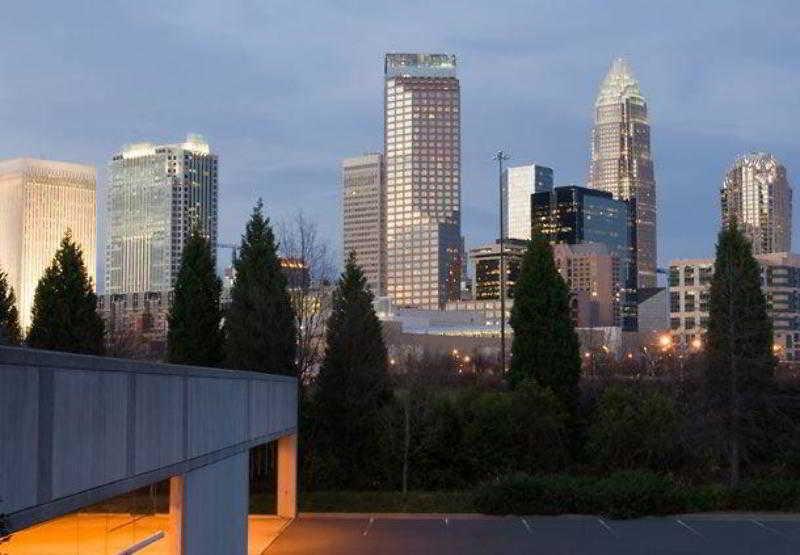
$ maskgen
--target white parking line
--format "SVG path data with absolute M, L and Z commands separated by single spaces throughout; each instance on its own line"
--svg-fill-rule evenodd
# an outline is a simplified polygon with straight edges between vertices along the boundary
M 750 522 L 773 534 L 783 537 L 787 537 L 783 533 L 755 519 L 750 519 Z
M 366 528 L 365 529 L 362 534 L 363 536 L 367 536 L 368 532 L 374 521 L 374 517 L 370 517 L 369 521 Z
M 525 518 L 521 516 L 521 520 L 523 524 L 527 530 L 529 534 L 532 534 L 532 530 L 529 524 Z
M 703 539 L 706 539 L 704 535 L 691 526 L 687 524 L 680 519 L 675 519 L 675 522 L 689 531 L 693 534 Z
M 597 520 L 612 536 L 617 537 L 617 535 L 613 529 L 601 518 L 597 518 Z

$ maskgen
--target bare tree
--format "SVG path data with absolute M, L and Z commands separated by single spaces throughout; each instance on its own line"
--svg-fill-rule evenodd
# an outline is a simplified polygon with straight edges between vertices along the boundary
M 280 236 L 279 249 L 283 257 L 301 262 L 307 271 L 307 275 L 289 279 L 289 291 L 295 313 L 298 334 L 297 369 L 301 383 L 307 382 L 317 369 L 324 353 L 325 325 L 330 312 L 332 285 L 335 269 L 329 244 L 320 234 L 317 225 L 302 212 L 298 211 L 291 220 L 282 222 L 279 228 Z

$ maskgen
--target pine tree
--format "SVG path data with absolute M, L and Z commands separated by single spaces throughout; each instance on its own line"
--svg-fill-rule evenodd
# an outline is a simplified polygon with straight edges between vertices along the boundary
M 236 277 L 231 293 L 231 304 L 225 315 L 226 364 L 228 368 L 292 375 L 296 375 L 295 364 L 297 335 L 294 315 L 287 289 L 287 280 L 280 266 L 274 235 L 268 219 L 263 216 L 263 202 L 259 200 L 246 227 L 235 268 Z
M 773 352 L 773 330 L 767 311 L 767 303 L 761 288 L 760 267 L 753 255 L 750 243 L 734 222 L 720 232 L 716 252 L 715 269 L 710 289 L 708 330 L 705 341 L 707 350 L 706 390 L 713 420 L 718 426 L 729 468 L 729 478 L 732 486 L 736 486 L 740 480 L 742 460 L 764 433 L 762 421 L 776 361 Z
M 0 270 L 0 345 L 19 345 L 22 340 L 22 334 L 19 322 L 18 310 L 16 306 L 16 300 L 13 288 L 9 287 L 7 274 Z
M 550 388 L 569 411 L 574 414 L 579 394 L 578 387 L 581 368 L 578 340 L 570 314 L 569 289 L 555 266 L 552 248 L 543 237 L 536 237 L 530 242 L 522 262 L 519 277 L 514 287 L 514 303 L 511 313 L 510 324 L 514 331 L 512 347 L 512 358 L 508 377 L 512 387 L 532 377 L 543 387 Z
M 36 348 L 86 354 L 102 354 L 104 350 L 104 324 L 96 310 L 97 300 L 83 258 L 82 249 L 72 240 L 71 233 L 67 231 L 51 264 L 45 271 L 44 275 L 39 281 L 35 292 L 32 313 L 32 323 L 27 340 L 30 346 Z
M 374 487 L 381 471 L 374 455 L 380 452 L 380 412 L 391 397 L 387 368 L 387 352 L 383 340 L 382 329 L 372 304 L 373 296 L 368 288 L 364 274 L 351 253 L 333 295 L 332 312 L 327 323 L 325 356 L 319 372 L 315 397 L 313 438 L 315 454 L 320 464 L 318 478 L 322 487 L 366 488 Z
M 223 360 L 224 336 L 221 328 L 222 312 L 220 301 L 222 286 L 220 279 L 216 276 L 215 260 L 208 241 L 196 227 L 185 244 L 179 273 L 176 281 L 173 302 L 169 314 L 168 349 L 167 358 L 170 363 L 204 366 L 219 366 Z

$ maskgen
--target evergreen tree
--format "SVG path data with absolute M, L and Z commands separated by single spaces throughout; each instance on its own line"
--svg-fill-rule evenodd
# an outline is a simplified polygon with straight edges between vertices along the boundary
M 729 467 L 730 484 L 736 487 L 740 478 L 742 461 L 750 449 L 764 436 L 763 419 L 768 391 L 771 384 L 776 361 L 773 354 L 773 332 L 765 297 L 761 289 L 760 267 L 753 255 L 750 243 L 734 222 L 720 232 L 716 252 L 715 269 L 710 290 L 708 330 L 705 341 L 707 349 L 706 389 L 712 420 L 717 426 Z
M 387 352 L 383 341 L 381 325 L 372 305 L 373 297 L 367 286 L 365 277 L 351 252 L 333 295 L 332 312 L 327 323 L 325 356 L 318 376 L 314 412 L 313 446 L 315 454 L 318 485 L 322 487 L 374 488 L 382 472 L 376 456 L 380 451 L 381 411 L 391 396 L 387 370 Z
M 552 248 L 543 237 L 537 236 L 529 244 L 523 259 L 518 279 L 514 286 L 514 303 L 511 313 L 510 324 L 514 331 L 509 381 L 513 387 L 529 378 L 533 378 L 543 387 L 551 389 L 570 413 L 574 414 L 579 394 L 578 385 L 581 369 L 578 338 L 571 318 L 569 292 L 567 285 L 556 269 Z
M 167 360 L 172 363 L 202 366 L 219 366 L 223 360 L 224 335 L 221 328 L 222 312 L 220 301 L 222 286 L 220 279 L 216 276 L 215 260 L 208 241 L 196 227 L 185 244 L 179 273 L 176 281 L 173 300 L 168 319 L 169 324 Z
M 259 200 L 246 227 L 235 268 L 236 277 L 231 293 L 231 304 L 225 315 L 226 364 L 229 368 L 291 375 L 295 375 L 295 363 L 297 334 L 294 315 L 287 289 L 287 280 L 280 266 L 274 234 L 268 219 L 263 216 L 263 202 Z
M 51 264 L 45 271 L 44 275 L 39 281 L 35 292 L 32 313 L 32 321 L 27 340 L 30 346 L 36 348 L 86 354 L 104 354 L 104 324 L 97 312 L 97 299 L 83 259 L 82 249 L 72 240 L 71 233 L 67 231 Z
M 0 345 L 19 345 L 22 340 L 22 336 L 16 304 L 16 299 L 13 289 L 9 285 L 6 273 L 0 271 Z

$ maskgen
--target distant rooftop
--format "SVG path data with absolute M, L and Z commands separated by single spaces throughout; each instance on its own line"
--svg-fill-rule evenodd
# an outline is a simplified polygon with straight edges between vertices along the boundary
M 415 77 L 456 77 L 456 56 L 447 54 L 411 53 L 387 53 L 385 57 L 385 78 L 402 76 Z
M 129 159 L 155 155 L 158 147 L 167 147 L 178 148 L 200 155 L 207 155 L 211 153 L 210 146 L 203 136 L 199 134 L 188 133 L 184 142 L 180 143 L 165 145 L 159 145 L 149 142 L 143 142 L 127 144 L 124 146 L 119 154 L 124 159 Z

